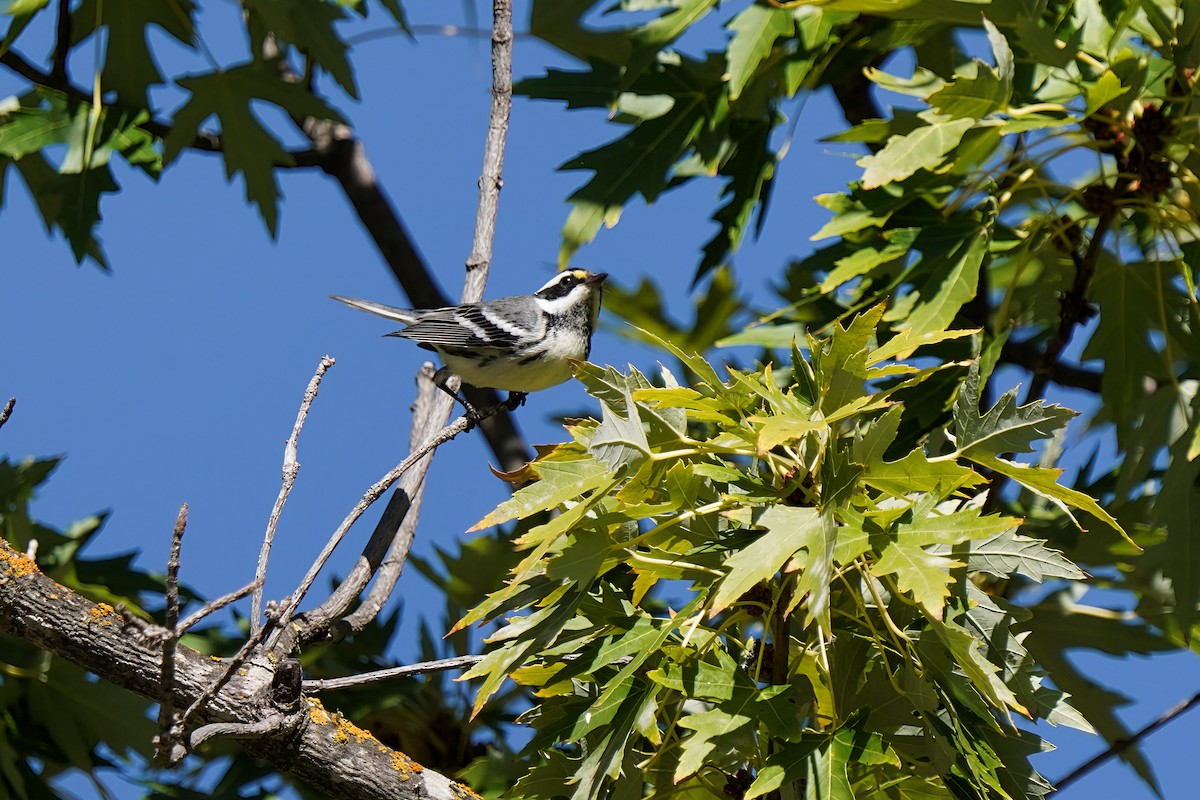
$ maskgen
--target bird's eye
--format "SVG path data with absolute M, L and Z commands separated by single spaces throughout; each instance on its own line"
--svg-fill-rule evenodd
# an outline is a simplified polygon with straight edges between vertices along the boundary
M 572 274 L 569 274 L 561 280 L 560 285 L 566 288 L 571 288 L 575 286 L 579 282 L 577 277 Z

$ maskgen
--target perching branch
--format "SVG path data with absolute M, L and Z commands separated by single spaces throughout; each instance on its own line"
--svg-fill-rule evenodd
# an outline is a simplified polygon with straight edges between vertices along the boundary
M 335 364 L 335 360 L 326 354 L 321 360 L 305 391 L 292 432 L 286 443 L 282 472 L 282 485 L 269 518 L 257 565 L 254 583 L 251 618 L 251 632 L 256 631 L 261 625 L 262 597 L 270 551 L 283 508 L 293 487 L 300 465 L 297 460 L 297 450 L 298 438 L 326 371 Z
M 502 180 L 503 161 L 512 101 L 512 75 L 513 37 L 511 0 L 493 0 L 492 75 L 491 101 L 482 172 L 479 182 L 479 199 L 472 251 L 466 263 L 467 272 L 461 299 L 464 304 L 482 301 L 491 256 Z

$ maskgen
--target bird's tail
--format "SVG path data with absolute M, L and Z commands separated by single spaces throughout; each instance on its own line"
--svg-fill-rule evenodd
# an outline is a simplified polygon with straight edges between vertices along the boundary
M 406 324 L 411 324 L 416 320 L 416 316 L 411 310 L 393 307 L 370 301 L 340 296 L 331 296 L 331 299 L 339 301 L 357 309 Z

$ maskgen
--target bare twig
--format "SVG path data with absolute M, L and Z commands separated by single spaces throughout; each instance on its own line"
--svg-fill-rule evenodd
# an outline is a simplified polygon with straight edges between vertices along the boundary
M 311 587 L 317 575 L 352 524 L 406 471 L 432 450 L 468 429 L 472 423 L 464 415 L 443 428 L 436 436 L 390 471 L 366 492 L 328 541 L 295 593 L 285 601 L 275 624 L 262 626 L 250 636 L 235 655 L 225 662 L 223 672 L 185 711 L 180 723 L 185 729 L 189 720 L 220 692 L 234 674 L 266 639 L 268 633 L 275 631 L 267 650 L 284 650 L 278 644 L 291 621 L 297 606 Z M 498 412 L 498 408 L 480 410 L 480 415 L 485 417 Z
M 326 371 L 335 364 L 335 360 L 326 354 L 321 360 L 305 391 L 291 434 L 286 443 L 282 471 L 282 484 L 270 516 L 258 560 L 254 583 L 251 619 L 251 630 L 256 631 L 261 625 L 262 597 L 270 551 L 282 511 L 294 484 L 300 465 L 297 460 L 297 445 L 299 436 Z
M 429 673 L 462 669 L 471 667 L 481 662 L 486 656 L 473 654 L 441 659 L 336 678 L 305 680 L 301 686 L 305 692 L 317 693 L 357 687 L 399 678 L 411 677 Z M 624 666 L 632 661 L 633 656 L 623 656 L 611 662 L 609 666 L 618 667 Z M 576 661 L 582 656 L 578 653 L 563 655 L 559 660 L 568 663 Z
M 337 678 L 305 680 L 302 685 L 305 692 L 313 692 L 332 691 L 377 683 L 399 678 L 416 676 L 433 672 L 454 670 L 472 667 L 484 659 L 484 655 L 466 655 L 380 670 Z
M 16 401 L 16 397 L 10 397 L 2 409 L 0 409 L 0 428 L 8 421 L 15 406 Z
M 299 586 L 284 605 L 268 648 L 273 650 L 282 630 L 290 623 L 297 607 L 309 590 L 323 567 L 351 527 L 379 497 L 405 473 L 436 448 L 468 429 L 472 424 L 465 415 L 442 429 L 372 485 L 362 496 L 333 533 L 302 580 Z M 480 416 L 487 416 L 497 412 L 496 408 L 481 410 Z M 454 402 L 447 396 L 447 402 Z
M 213 613 L 248 595 L 254 590 L 256 584 L 253 580 L 240 588 L 207 603 L 201 608 L 184 619 L 178 626 L 179 635 L 186 633 L 189 629 Z
M 1086 775 L 1108 760 L 1137 745 L 1140 741 L 1183 714 L 1200 705 L 1200 692 L 1183 701 L 1161 715 L 1151 723 L 1126 738 L 1113 742 L 1110 747 L 1074 770 L 1055 783 L 1054 792 L 1060 792 Z
M 513 43 L 512 14 L 511 0 L 493 0 L 492 71 L 492 95 L 482 172 L 479 182 L 479 198 L 472 251 L 466 263 L 467 272 L 461 299 L 463 303 L 479 302 L 483 296 L 489 266 L 491 261 L 495 228 L 502 180 L 503 161 L 511 108 Z
M 430 453 L 401 478 L 362 553 L 343 581 L 319 607 L 306 612 L 298 618 L 297 639 L 301 644 L 326 635 L 335 640 L 362 629 L 377 615 L 396 584 L 414 536 L 423 492 L 424 479 L 432 460 Z M 436 428 L 437 398 L 442 396 L 432 381 L 434 366 L 427 362 L 418 374 L 417 383 L 418 393 L 413 408 L 413 422 L 410 435 L 410 450 L 418 449 L 430 431 Z M 374 576 L 375 582 L 370 591 L 353 613 L 342 619 Z M 336 622 L 337 631 L 328 630 Z
M 178 578 L 180 567 L 180 552 L 188 518 L 188 505 L 185 501 L 180 507 L 173 532 L 165 583 L 165 624 L 166 634 L 162 643 L 161 680 L 161 692 L 156 743 L 155 762 L 166 767 L 177 762 L 184 754 L 179 741 L 180 729 L 177 725 L 175 703 L 176 650 L 179 636 L 178 626 L 179 610 Z
M 219 737 L 238 739 L 257 739 L 276 734 L 295 728 L 304 718 L 303 713 L 298 712 L 291 714 L 274 713 L 254 723 L 213 723 L 198 728 L 189 735 L 189 749 L 195 749 L 209 739 Z

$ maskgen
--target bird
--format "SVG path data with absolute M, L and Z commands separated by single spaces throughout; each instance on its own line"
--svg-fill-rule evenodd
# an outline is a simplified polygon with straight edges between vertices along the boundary
M 331 297 L 354 308 L 402 323 L 407 327 L 385 335 L 415 340 L 420 347 L 438 353 L 444 364 L 434 375 L 435 385 L 464 405 L 470 420 L 479 420 L 479 413 L 466 399 L 446 386 L 451 376 L 458 376 L 463 383 L 480 389 L 489 388 L 510 392 L 505 406 L 512 410 L 524 403 L 526 394 L 560 384 L 571 378 L 571 361 L 587 359 L 602 300 L 603 283 L 609 275 L 571 268 L 557 274 L 531 295 L 514 296 L 474 303 L 430 309 L 405 309 L 343 296 Z

